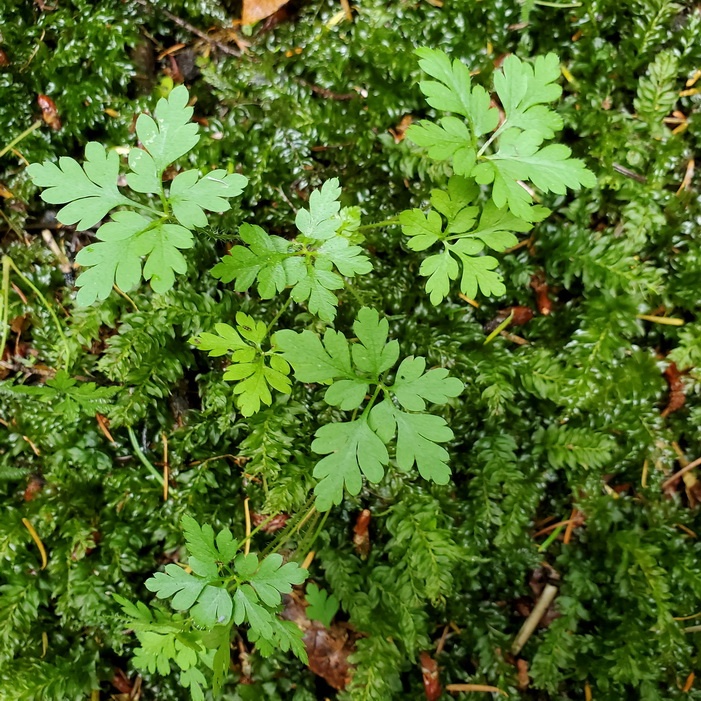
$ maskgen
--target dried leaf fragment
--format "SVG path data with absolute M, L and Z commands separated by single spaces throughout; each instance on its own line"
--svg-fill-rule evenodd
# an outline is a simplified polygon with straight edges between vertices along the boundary
M 440 682 L 439 671 L 437 662 L 425 651 L 420 653 L 420 662 L 424 689 L 427 701 L 438 701 L 442 694 L 442 688 Z
M 43 94 L 39 94 L 37 97 L 37 102 L 42 112 L 43 121 L 51 128 L 56 131 L 60 130 L 62 125 L 56 104 L 51 98 Z
M 270 17 L 282 7 L 287 4 L 287 0 L 243 0 L 242 11 L 242 16 L 241 23 L 244 25 L 251 25 L 263 19 Z

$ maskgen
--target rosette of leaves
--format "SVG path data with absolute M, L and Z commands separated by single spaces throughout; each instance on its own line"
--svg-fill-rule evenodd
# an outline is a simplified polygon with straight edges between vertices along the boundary
M 240 195 L 247 182 L 243 175 L 216 169 L 203 176 L 196 170 L 181 171 L 165 189 L 163 182 L 163 171 L 196 146 L 199 140 L 198 125 L 191 121 L 193 108 L 188 106 L 189 94 L 185 86 L 178 86 L 158 102 L 153 117 L 142 113 L 136 121 L 136 132 L 142 146 L 130 150 L 126 182 L 133 192 L 127 197 L 119 187 L 120 163 L 117 151 L 108 151 L 98 142 L 89 142 L 85 149 L 85 161 L 82 166 L 71 157 L 60 157 L 58 164 L 48 162 L 31 164 L 27 170 L 35 185 L 45 188 L 40 197 L 48 203 L 65 205 L 56 213 L 58 221 L 84 231 L 92 228 L 112 212 L 110 220 L 100 226 L 96 233 L 97 242 L 84 247 L 76 257 L 76 263 L 88 269 L 77 278 L 77 302 L 83 306 L 107 298 L 115 284 L 126 292 L 136 287 L 142 278 L 149 281 L 155 293 L 164 293 L 172 288 L 176 273 L 185 273 L 187 265 L 181 251 L 193 247 L 193 229 L 207 226 L 207 212 L 223 212 L 230 208 L 229 199 Z
M 490 200 L 482 209 L 475 204 L 479 194 L 479 187 L 474 180 L 453 175 L 449 180 L 446 190 L 433 189 L 430 200 L 431 208 L 426 214 L 420 209 L 406 210 L 399 215 L 403 233 L 409 237 L 408 247 L 415 251 L 424 251 L 442 243 L 443 250 L 424 258 L 419 273 L 427 278 L 426 287 L 432 304 L 437 305 L 449 294 L 451 282 L 460 277 L 459 286 L 461 292 L 471 298 L 476 297 L 478 290 L 485 295 L 501 296 L 507 291 L 497 270 L 498 260 L 491 255 L 480 255 L 485 248 L 501 253 L 518 242 L 514 232 L 524 233 L 532 229 L 532 223 L 516 216 L 507 208 L 499 208 Z M 544 207 L 531 207 L 532 218 L 540 218 L 548 214 Z
M 264 322 L 254 320 L 251 316 L 239 311 L 236 315 L 236 328 L 224 323 L 215 324 L 215 333 L 202 333 L 190 341 L 214 357 L 230 354 L 230 364 L 224 373 L 223 379 L 234 382 L 234 393 L 236 397 L 236 404 L 244 417 L 251 416 L 259 411 L 262 403 L 270 407 L 273 398 L 271 388 L 287 395 L 291 390 L 291 383 L 289 378 L 290 366 L 274 347 L 264 350 L 263 345 L 269 331 Z
M 307 660 L 300 629 L 292 622 L 279 619 L 276 615 L 282 606 L 282 595 L 290 593 L 293 585 L 304 583 L 308 572 L 292 562 L 284 563 L 281 555 L 274 553 L 262 558 L 254 553 L 239 553 L 243 543 L 236 541 L 228 527 L 215 534 L 210 525 L 199 525 L 193 517 L 185 516 L 182 521 L 189 559 L 187 567 L 172 563 L 146 581 L 146 588 L 162 600 L 168 599 L 176 613 L 169 613 L 159 608 L 150 608 L 140 602 L 136 604 L 114 594 L 140 643 L 134 657 L 135 666 L 153 673 L 169 674 L 173 665 L 181 670 L 180 682 L 189 688 L 193 701 L 203 701 L 204 689 L 211 686 L 215 695 L 219 694 L 228 673 L 230 662 L 230 644 L 233 626 L 248 626 L 248 637 L 262 655 L 268 656 L 276 649 L 291 651 L 306 664 Z M 212 670 L 210 682 L 201 669 Z
M 311 449 L 324 457 L 314 467 L 314 476 L 320 480 L 315 489 L 317 510 L 325 511 L 342 501 L 344 489 L 356 496 L 362 487 L 363 477 L 374 483 L 380 482 L 390 461 L 388 446 L 394 446 L 396 465 L 406 473 L 416 465 L 422 478 L 444 485 L 449 481 L 448 452 L 440 444 L 451 440 L 454 435 L 443 418 L 426 411 L 427 404 L 444 404 L 461 393 L 464 387 L 462 380 L 451 378 L 445 368 L 427 369 L 424 357 L 406 357 L 400 362 L 391 385 L 386 376 L 399 360 L 399 344 L 396 340 L 388 341 L 388 323 L 376 310 L 364 307 L 359 312 L 352 328 L 358 340 L 354 344 L 341 332 L 328 328 L 322 338 L 308 330 L 299 333 L 289 330 L 278 331 L 274 336 L 275 343 L 294 370 L 295 376 L 300 382 L 329 384 L 323 399 L 329 404 L 353 413 L 351 420 L 322 426 L 316 433 Z
M 448 294 L 451 282 L 460 276 L 460 290 L 470 298 L 478 293 L 496 296 L 503 295 L 505 291 L 495 257 L 481 254 L 485 247 L 502 252 L 516 243 L 515 233 L 524 233 L 551 213 L 547 208 L 533 204 L 534 188 L 563 196 L 569 190 L 595 186 L 596 178 L 581 160 L 571 157 L 571 149 L 561 144 L 542 145 L 563 128 L 563 120 L 549 105 L 560 97 L 562 90 L 556 82 L 561 74 L 559 60 L 555 54 L 538 57 L 531 65 L 511 54 L 493 78 L 495 96 L 501 104 L 503 113 L 494 105 L 496 101 L 484 87 L 473 84 L 468 67 L 457 59 L 453 61 L 441 50 L 422 48 L 417 50 L 420 67 L 433 79 L 420 82 L 420 88 L 433 108 L 450 113 L 435 121 L 423 120 L 409 127 L 406 137 L 425 150 L 431 159 L 449 162 L 454 174 L 445 191 L 434 190 L 431 195 L 431 209 L 426 215 L 419 209 L 405 211 L 400 216 L 403 232 L 411 237 L 408 246 L 417 252 L 442 242 L 444 250 L 423 260 L 420 273 L 428 278 L 426 288 L 434 305 L 440 303 Z M 480 186 L 489 186 L 490 198 L 482 208 L 476 204 Z
M 47 379 L 45 385 L 14 385 L 7 383 L 0 383 L 0 391 L 34 398 L 38 401 L 51 405 L 56 413 L 63 415 L 68 422 L 74 421 L 82 415 L 90 416 L 99 411 L 104 411 L 109 404 L 111 399 L 119 392 L 120 387 L 99 387 L 93 382 L 84 382 L 80 383 L 69 375 L 65 370 L 59 370 L 53 378 Z
M 259 226 L 244 224 L 239 228 L 239 235 L 244 245 L 236 245 L 212 270 L 212 275 L 226 283 L 233 282 L 236 292 L 245 292 L 255 284 L 259 295 L 264 299 L 271 299 L 289 288 L 292 300 L 306 304 L 310 312 L 326 322 L 332 322 L 335 317 L 338 300 L 335 292 L 344 287 L 344 277 L 350 278 L 371 272 L 373 266 L 362 248 L 356 244 L 361 238 L 357 230 L 357 214 L 352 207 L 342 211 L 339 200 L 341 193 L 338 178 L 332 178 L 311 194 L 307 209 L 300 210 L 296 215 L 295 224 L 299 234 L 292 240 L 268 234 Z

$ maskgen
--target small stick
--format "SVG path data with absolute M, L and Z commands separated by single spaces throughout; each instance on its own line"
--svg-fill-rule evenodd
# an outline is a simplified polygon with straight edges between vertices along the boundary
M 163 453 L 163 498 L 164 502 L 168 500 L 169 482 L 169 473 L 168 450 L 168 443 L 166 434 L 162 431 Z
M 228 46 L 209 36 L 191 24 L 170 12 L 166 9 L 162 8 L 159 10 L 174 23 L 192 33 L 211 45 L 216 46 L 219 50 L 228 55 L 238 57 L 241 55 L 239 51 Z M 149 4 L 143 0 L 136 1 L 143 6 L 148 8 Z
M 479 308 L 480 307 L 479 303 L 463 294 L 464 293 L 458 293 L 458 297 L 462 300 L 466 302 L 475 308 Z
M 536 605 L 524 623 L 513 643 L 511 649 L 512 655 L 517 655 L 532 635 L 540 621 L 555 598 L 558 592 L 558 586 L 547 583 Z
M 569 522 L 566 528 L 565 533 L 563 537 L 563 544 L 567 545 L 570 543 L 574 527 L 576 523 L 579 520 L 578 515 L 578 510 L 575 508 L 573 508 L 570 517 Z
M 22 517 L 22 523 L 27 529 L 30 535 L 34 541 L 38 548 L 41 556 L 42 562 L 41 568 L 43 571 L 46 567 L 48 562 L 47 553 L 45 548 L 38 534 L 28 519 Z
M 245 527 L 245 536 L 244 555 L 248 555 L 250 551 L 251 533 L 251 520 L 249 506 L 249 499 L 247 496 L 244 501 Z
M 156 478 L 159 482 L 163 483 L 163 476 L 160 474 L 146 457 L 140 447 L 137 439 L 132 428 L 127 426 L 127 429 L 132 447 L 140 461 Z
M 664 490 L 671 486 L 679 479 L 685 474 L 689 472 L 700 465 L 701 465 L 701 458 L 699 458 L 685 466 L 680 470 L 667 479 L 662 485 L 662 490 Z
M 98 413 L 95 415 L 98 426 L 107 439 L 112 443 L 116 443 L 114 439 L 109 431 L 106 418 L 102 415 Z
M 42 125 L 42 120 L 37 120 L 28 128 L 19 135 L 9 142 L 0 152 L 0 157 L 4 156 L 8 152 L 12 150 L 14 146 L 20 142 L 30 134 Z
M 641 480 L 641 486 L 646 489 L 647 486 L 648 472 L 649 468 L 648 459 L 645 459 L 643 464 Z
M 314 550 L 310 550 L 304 560 L 301 566 L 302 569 L 304 569 L 308 570 L 315 556 L 315 552 Z
M 445 690 L 451 693 L 466 692 L 478 692 L 497 693 L 508 697 L 508 694 L 504 691 L 494 686 L 479 684 L 462 684 L 449 684 L 445 686 Z
M 546 551 L 551 544 L 557 539 L 564 528 L 565 528 L 566 522 L 561 522 L 554 527 L 555 529 L 545 541 L 539 546 L 538 551 L 542 552 Z
M 683 319 L 674 317 L 667 317 L 643 314 L 639 314 L 637 317 L 638 319 L 660 324 L 662 325 L 677 326 L 683 326 L 685 322 Z
M 450 624 L 446 624 L 443 631 L 436 648 L 435 655 L 437 658 L 441 654 L 444 648 L 450 629 Z
M 497 328 L 488 335 L 483 344 L 483 345 L 487 345 L 499 334 L 506 329 L 511 322 L 514 315 L 513 311 L 511 311 L 508 317 L 501 322 Z
M 683 693 L 688 693 L 691 689 L 694 683 L 695 679 L 695 674 L 692 670 L 688 676 L 686 681 L 682 690 Z

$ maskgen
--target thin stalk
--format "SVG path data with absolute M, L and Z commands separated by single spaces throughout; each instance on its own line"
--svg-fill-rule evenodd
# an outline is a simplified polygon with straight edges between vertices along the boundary
M 166 218 L 170 216 L 170 207 L 167 199 L 165 193 L 165 191 L 161 182 L 160 190 L 159 194 L 161 201 L 163 209 L 163 213 L 166 217 Z M 162 173 L 160 173 L 160 177 L 162 180 Z
M 43 304 L 49 313 L 57 329 L 58 334 L 64 346 L 66 356 L 65 359 L 64 368 L 67 370 L 70 365 L 70 349 L 66 337 L 63 332 L 62 327 L 56 314 L 44 296 L 36 286 L 22 273 L 9 256 L 3 256 L 3 264 L 7 263 L 17 275 L 37 296 Z
M 239 546 L 246 544 L 271 521 L 276 515 L 272 514 L 266 518 L 260 524 L 244 537 L 244 539 L 240 541 Z
M 551 2 L 544 0 L 535 0 L 535 4 L 540 6 L 544 6 L 554 8 L 572 8 L 579 7 L 583 4 L 579 2 L 565 3 L 559 3 Z
M 9 260 L 8 256 L 3 256 L 2 261 L 2 295 L 0 299 L 0 361 L 3 356 L 9 333 L 9 275 L 10 271 Z
M 9 142 L 0 152 L 0 157 L 4 156 L 8 152 L 17 144 L 42 125 L 42 120 L 36 120 L 30 127 L 25 130 L 19 135 Z
M 263 556 L 265 556 L 280 549 L 313 515 L 316 510 L 313 504 L 314 500 L 313 494 L 307 501 L 304 508 L 306 509 L 307 505 L 311 505 L 307 510 L 295 516 L 289 524 L 276 539 L 264 549 Z
M 513 318 L 513 310 L 507 318 L 502 321 L 487 337 L 482 345 L 487 345 L 500 333 L 510 324 Z
M 331 511 L 326 511 L 320 521 L 311 538 L 305 545 L 306 551 L 305 556 L 311 551 L 314 544 L 317 539 L 321 533 Z
M 272 329 L 275 325 L 279 319 L 291 304 L 292 299 L 290 295 L 287 300 L 275 315 L 271 321 L 268 325 L 266 329 L 266 336 L 269 335 Z
M 547 539 L 539 546 L 538 551 L 542 552 L 546 551 L 551 544 L 557 539 L 562 531 L 566 525 L 565 523 L 561 523 L 553 531 Z
M 360 225 L 357 230 L 362 231 L 369 230 L 377 228 L 381 228 L 396 225 L 400 223 L 398 216 L 390 219 L 375 223 Z
M 146 457 L 140 447 L 137 439 L 132 428 L 127 426 L 127 429 L 131 444 L 136 455 L 141 462 L 158 481 L 163 486 L 163 477 L 160 472 L 156 469 Z
M 375 390 L 368 403 L 364 409 L 361 417 L 366 417 L 369 413 L 373 406 L 375 401 L 377 398 L 380 392 L 384 390 L 383 384 L 378 383 Z
M 487 149 L 494 141 L 504 130 L 508 124 L 508 119 L 506 119 L 489 138 L 476 154 L 476 158 L 480 158 L 484 154 Z

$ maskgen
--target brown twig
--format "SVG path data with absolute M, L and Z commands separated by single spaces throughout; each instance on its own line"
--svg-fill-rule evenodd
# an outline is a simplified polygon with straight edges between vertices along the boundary
M 512 654 L 517 655 L 529 639 L 550 606 L 558 592 L 558 587 L 552 584 L 548 583 L 543 590 L 540 598 L 521 628 L 512 645 L 511 650 Z
M 219 41 L 211 37 L 191 24 L 164 8 L 157 8 L 153 7 L 145 0 L 136 0 L 141 5 L 149 9 L 153 9 L 160 12 L 171 20 L 175 24 L 195 35 L 211 45 L 217 47 L 221 52 L 231 56 L 239 57 L 241 54 L 239 50 L 234 49 Z
M 685 466 L 680 470 L 667 479 L 662 485 L 662 491 L 668 488 L 674 484 L 685 474 L 689 472 L 700 465 L 701 465 L 701 458 L 699 458 Z

